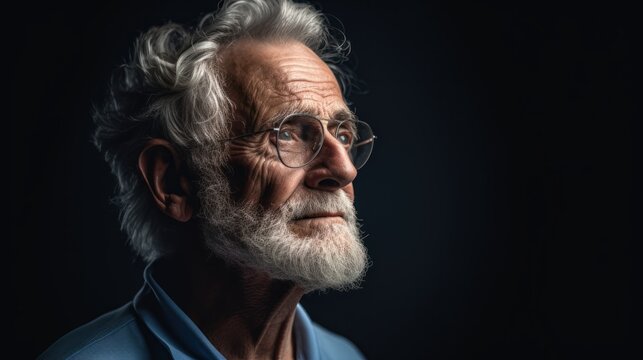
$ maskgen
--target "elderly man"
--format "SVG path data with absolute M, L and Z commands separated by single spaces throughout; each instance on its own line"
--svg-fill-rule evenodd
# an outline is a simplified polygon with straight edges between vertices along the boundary
M 173 24 L 151 29 L 137 40 L 133 59 L 115 75 L 107 105 L 96 113 L 95 142 L 118 178 L 122 223 L 136 252 L 149 263 L 144 272 L 144 285 L 133 301 L 66 335 L 41 355 L 41 359 L 357 359 L 363 355 L 349 341 L 314 324 L 298 302 L 305 293 L 317 289 L 347 289 L 357 286 L 369 262 L 360 238 L 353 202 L 353 180 L 370 155 L 375 137 L 367 124 L 356 119 L 346 105 L 338 79 L 344 79 L 338 64 L 347 46 L 330 36 L 322 15 L 310 6 L 284 1 L 227 1 L 216 14 L 208 16 L 192 32 Z

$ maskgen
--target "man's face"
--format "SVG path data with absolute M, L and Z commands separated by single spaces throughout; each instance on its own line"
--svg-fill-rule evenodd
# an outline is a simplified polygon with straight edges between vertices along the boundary
M 352 182 L 357 172 L 343 146 L 327 129 L 327 120 L 343 120 L 350 116 L 339 86 L 331 70 L 313 51 L 298 42 L 264 42 L 245 40 L 236 43 L 222 53 L 222 65 L 226 75 L 226 89 L 234 104 L 236 117 L 232 123 L 232 136 L 275 127 L 284 115 L 307 112 L 323 120 L 325 134 L 321 150 L 312 162 L 300 168 L 289 168 L 280 161 L 272 137 L 276 136 L 273 130 L 229 141 L 229 161 L 225 170 L 203 173 L 203 185 L 211 188 L 201 195 L 204 210 L 201 216 L 209 223 L 206 227 L 206 240 L 211 249 L 219 255 L 266 271 L 274 277 L 292 280 L 309 289 L 328 287 L 339 288 L 349 286 L 362 276 L 368 258 L 361 242 L 352 201 L 354 196 Z M 228 201 L 222 201 L 222 178 L 225 178 Z
M 243 41 L 232 47 L 224 56 L 224 67 L 227 71 L 229 93 L 237 107 L 237 118 L 233 125 L 233 135 L 274 127 L 273 121 L 280 119 L 279 115 L 295 112 L 311 113 L 323 119 L 343 119 L 350 114 L 345 103 L 339 86 L 331 70 L 313 51 L 298 42 L 280 43 L 270 43 L 254 41 Z M 337 139 L 326 130 L 325 142 L 320 153 L 312 163 L 302 168 L 288 168 L 279 160 L 275 147 L 268 138 L 275 133 L 268 132 L 254 137 L 244 137 L 230 143 L 230 163 L 232 170 L 232 185 L 236 198 L 241 202 L 261 205 L 265 209 L 275 209 L 280 207 L 297 191 L 307 192 L 316 191 L 330 192 L 344 191 L 352 200 L 354 196 L 352 182 L 356 175 L 356 170 L 347 154 Z M 334 213 L 312 219 L 293 221 L 290 225 L 294 231 L 304 232 L 311 227 L 323 226 L 333 222 L 342 221 Z

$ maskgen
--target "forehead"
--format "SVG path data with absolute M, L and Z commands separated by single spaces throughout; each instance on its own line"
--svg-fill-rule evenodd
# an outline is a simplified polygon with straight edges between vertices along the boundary
M 293 41 L 286 42 L 249 40 L 242 40 L 234 44 L 223 52 L 222 63 L 226 76 L 227 89 L 237 109 L 246 120 L 263 122 L 289 110 L 305 109 L 307 111 L 313 111 L 316 115 L 329 118 L 338 112 L 347 110 L 338 82 L 329 67 L 310 49 L 301 43 Z

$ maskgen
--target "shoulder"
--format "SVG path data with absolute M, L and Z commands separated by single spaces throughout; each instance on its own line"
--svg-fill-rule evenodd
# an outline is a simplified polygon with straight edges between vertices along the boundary
M 143 334 L 134 313 L 130 302 L 122 307 L 105 314 L 65 335 L 48 348 L 45 352 L 38 357 L 39 360 L 47 360 L 70 359 L 78 360 L 83 359 L 121 359 L 126 358 L 145 359 L 149 357 Z
M 319 349 L 323 359 L 352 360 L 357 360 L 366 359 L 360 351 L 353 343 L 344 337 L 330 331 L 315 323 L 312 324 L 316 335 L 319 346 Z

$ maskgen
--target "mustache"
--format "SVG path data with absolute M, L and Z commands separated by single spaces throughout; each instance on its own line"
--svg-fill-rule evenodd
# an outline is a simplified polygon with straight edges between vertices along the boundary
M 282 206 L 281 210 L 285 218 L 289 220 L 293 220 L 323 216 L 340 216 L 347 221 L 354 217 L 355 211 L 353 203 L 344 191 L 338 191 L 334 192 L 314 192 L 298 193 L 294 195 Z

